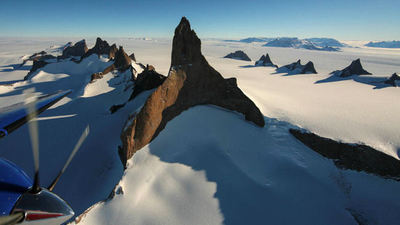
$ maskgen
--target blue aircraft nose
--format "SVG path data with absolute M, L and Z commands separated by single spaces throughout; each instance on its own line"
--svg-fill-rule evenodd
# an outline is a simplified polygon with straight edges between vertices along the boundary
M 28 191 L 32 187 L 32 182 L 30 178 L 17 166 L 13 163 L 5 159 L 0 158 L 0 216 L 9 215 L 15 204 L 22 194 Z

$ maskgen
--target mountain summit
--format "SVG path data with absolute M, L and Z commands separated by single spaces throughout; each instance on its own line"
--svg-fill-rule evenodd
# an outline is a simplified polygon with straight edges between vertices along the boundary
M 150 96 L 143 107 L 130 124 L 123 132 L 121 136 L 123 146 L 119 153 L 122 161 L 125 165 L 127 159 L 131 158 L 135 152 L 153 140 L 165 127 L 168 122 L 189 108 L 198 105 L 212 104 L 226 109 L 236 111 L 244 115 L 246 120 L 250 121 L 262 128 L 265 124 L 264 118 L 260 111 L 257 107 L 237 86 L 235 78 L 224 79 L 215 69 L 210 66 L 201 52 L 201 42 L 194 31 L 191 28 L 189 22 L 184 16 L 175 30 L 175 34 L 173 41 L 171 60 L 171 65 L 168 77 Z

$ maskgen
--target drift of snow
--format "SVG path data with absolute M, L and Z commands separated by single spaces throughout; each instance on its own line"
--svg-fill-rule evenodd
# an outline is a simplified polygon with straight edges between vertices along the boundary
M 128 161 L 129 165 L 117 189 L 122 189 L 124 194 L 118 194 L 111 200 L 95 205 L 87 214 L 83 215 L 79 224 L 87 225 L 120 224 L 241 224 L 357 224 L 352 214 L 356 214 L 369 221 L 378 221 L 380 225 L 400 220 L 400 216 L 396 211 L 400 206 L 400 197 L 396 194 L 400 183 L 357 172 L 338 170 L 331 161 L 308 149 L 288 133 L 289 123 L 267 118 L 265 128 L 260 128 L 248 123 L 240 115 L 210 106 L 199 106 L 190 109 L 171 121 L 155 140 L 136 153 L 132 159 Z M 383 206 L 375 209 L 376 205 Z

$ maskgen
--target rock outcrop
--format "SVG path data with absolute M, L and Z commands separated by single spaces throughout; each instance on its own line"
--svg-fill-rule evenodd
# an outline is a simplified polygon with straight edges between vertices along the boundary
M 117 70 L 120 72 L 123 72 L 128 69 L 131 68 L 131 62 L 132 62 L 128 55 L 125 52 L 122 46 L 121 45 L 116 53 L 115 52 L 114 62 L 113 64 L 109 66 L 101 72 L 95 73 L 91 75 L 91 81 L 89 82 L 94 82 L 95 80 L 100 79 L 106 74 L 112 71 Z
M 278 66 L 272 63 L 272 62 L 268 53 L 266 55 L 262 55 L 259 60 L 255 62 L 255 66 L 269 66 L 278 68 Z
M 361 64 L 360 58 L 356 60 L 352 61 L 352 63 L 347 67 L 342 70 L 337 70 L 330 73 L 333 74 L 333 75 L 341 77 L 348 77 L 354 75 L 370 75 L 372 74 L 365 70 L 364 70 Z
M 117 52 L 115 53 L 114 64 L 113 64 L 115 68 L 121 72 L 125 71 L 127 69 L 131 66 L 132 61 L 130 57 L 127 55 L 122 46 L 119 46 L 119 48 Z
M 131 95 L 129 100 L 131 100 L 144 91 L 149 90 L 156 88 L 162 84 L 165 80 L 166 78 L 167 77 L 156 72 L 153 66 L 151 66 L 147 65 L 147 66 L 143 71 L 143 72 L 138 75 L 135 84 L 133 92 Z
M 111 46 L 109 45 L 107 41 L 103 40 L 102 39 L 98 37 L 96 40 L 95 46 L 87 51 L 84 55 L 83 55 L 81 60 L 93 54 L 95 54 L 99 56 L 102 55 L 108 55 L 109 59 L 113 59 L 117 51 L 117 48 L 115 44 L 114 44 Z
M 334 160 L 335 165 L 340 168 L 367 172 L 387 178 L 398 180 L 400 180 L 400 161 L 373 148 L 366 145 L 358 144 L 350 144 L 338 142 L 327 138 L 321 137 L 312 133 L 294 129 L 289 129 L 290 133 L 308 147 L 318 153 L 327 158 Z
M 84 39 L 80 41 L 71 46 L 66 47 L 63 51 L 62 56 L 59 57 L 62 59 L 63 59 L 75 56 L 76 57 L 81 57 L 87 53 L 88 49 L 86 43 L 86 42 Z
M 208 63 L 201 52 L 201 42 L 194 31 L 191 28 L 188 20 L 184 16 L 175 31 L 172 49 L 171 62 L 171 66 L 168 77 L 165 80 L 149 97 L 140 111 L 132 120 L 128 122 L 121 135 L 123 146 L 118 150 L 122 161 L 125 166 L 127 160 L 138 150 L 153 140 L 164 128 L 168 122 L 185 110 L 197 105 L 211 104 L 244 114 L 246 120 L 251 121 L 262 128 L 265 124 L 263 116 L 257 107 L 236 85 L 235 78 L 225 79 L 213 68 Z
M 393 73 L 395 74 L 392 74 L 390 78 L 389 78 L 385 81 L 383 82 L 386 84 L 388 84 L 392 86 L 396 87 L 400 85 L 400 76 L 398 75 L 396 74 L 398 73 Z
M 115 58 L 115 54 L 117 53 L 118 49 L 116 45 L 117 44 L 113 44 L 110 48 L 108 53 L 108 57 L 111 61 L 112 60 Z
M 306 65 L 305 64 L 301 72 L 299 73 L 302 74 L 306 74 L 310 73 L 315 74 L 318 72 L 315 69 L 313 62 L 309 61 Z
M 316 74 L 317 72 L 315 69 L 313 62 L 309 61 L 307 64 L 303 65 L 301 64 L 301 60 L 299 59 L 298 61 L 284 66 L 278 68 L 277 71 L 279 73 L 298 74 Z
M 41 68 L 50 63 L 48 60 L 56 59 L 58 58 L 54 56 L 46 53 L 45 51 L 42 51 L 38 53 L 35 53 L 23 61 L 23 62 L 20 66 L 20 67 L 24 65 L 27 61 L 33 61 L 33 64 L 30 70 L 26 76 L 24 77 L 24 81 L 25 80 L 29 79 L 30 75 L 34 72 Z
M 33 64 L 30 70 L 26 76 L 25 75 L 24 80 L 28 80 L 32 73 L 43 67 L 48 64 L 46 61 L 42 60 L 36 60 L 32 62 L 34 63 Z
M 35 53 L 28 57 L 23 60 L 23 63 L 22 63 L 18 66 L 21 67 L 27 63 L 29 61 L 43 61 L 51 59 L 55 59 L 58 58 L 52 55 L 46 53 L 48 52 L 42 51 L 41 52 Z
M 134 54 L 133 52 L 130 56 L 129 54 L 129 58 L 132 58 L 130 59 L 136 62 L 136 59 Z
M 229 58 L 238 60 L 251 61 L 251 60 L 248 56 L 247 54 L 240 50 L 239 50 L 232 53 L 231 53 L 225 56 L 224 58 Z

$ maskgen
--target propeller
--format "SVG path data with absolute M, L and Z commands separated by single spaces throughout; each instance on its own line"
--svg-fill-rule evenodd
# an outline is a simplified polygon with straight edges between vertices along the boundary
M 37 120 L 35 119 L 38 113 L 35 104 L 37 102 L 38 96 L 33 92 L 35 92 L 34 88 L 29 88 L 31 89 L 24 90 L 26 111 L 27 111 L 27 118 L 30 136 L 32 148 L 34 162 L 34 166 L 35 172 L 33 185 L 30 191 L 32 193 L 38 193 L 41 189 L 39 181 L 39 164 L 40 166 L 39 157 L 39 137 Z M 48 188 L 49 191 L 52 191 L 62 175 L 68 167 L 74 156 L 77 152 L 90 132 L 89 126 L 87 126 L 80 137 L 64 166 L 60 171 L 56 177 L 52 182 Z M 61 98 L 65 96 L 64 94 Z
M 88 125 L 83 132 L 80 138 L 74 148 L 64 166 L 60 171 L 56 177 L 48 188 L 49 191 L 52 191 L 59 180 L 61 176 L 69 165 L 72 160 L 72 159 L 81 146 L 84 141 L 88 135 L 90 131 L 89 125 Z
M 32 148 L 34 163 L 34 169 L 35 173 L 34 178 L 34 182 L 32 187 L 30 191 L 34 193 L 38 193 L 40 191 L 39 174 L 39 139 L 37 121 L 33 119 L 36 118 L 37 114 L 35 107 L 35 101 L 36 101 L 38 97 L 34 93 L 34 88 L 31 88 L 24 91 L 26 108 L 27 112 L 28 127 L 29 127 L 30 136 Z

